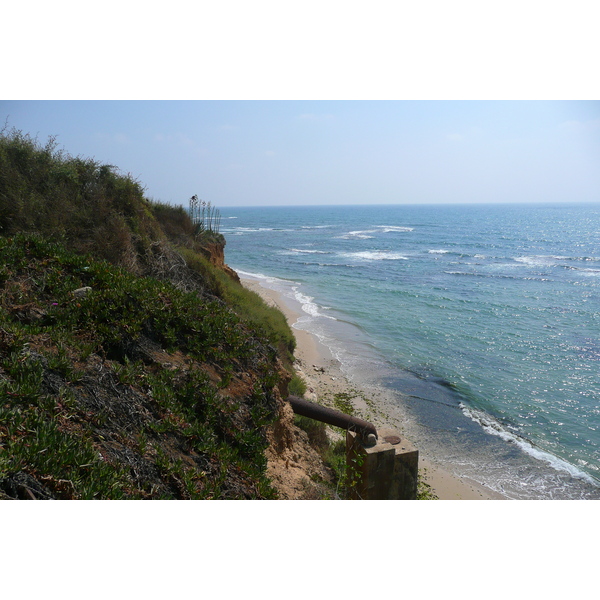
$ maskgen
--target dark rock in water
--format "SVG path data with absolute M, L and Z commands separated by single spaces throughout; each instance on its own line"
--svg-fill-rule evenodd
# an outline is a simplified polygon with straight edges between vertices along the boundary
M 433 377 L 427 380 L 431 382 L 454 391 L 457 389 L 455 384 L 443 378 L 439 377 Z

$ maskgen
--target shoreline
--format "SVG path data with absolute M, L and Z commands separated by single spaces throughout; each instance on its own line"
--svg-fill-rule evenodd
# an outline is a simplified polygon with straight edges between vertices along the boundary
M 377 396 L 366 398 L 366 390 L 360 389 L 346 378 L 341 369 L 341 364 L 332 355 L 330 351 L 313 333 L 293 326 L 302 315 L 301 311 L 291 306 L 284 296 L 277 291 L 264 285 L 257 279 L 250 279 L 245 275 L 240 277 L 242 285 L 258 294 L 267 304 L 277 307 L 285 316 L 296 337 L 295 368 L 307 385 L 306 399 L 330 404 L 335 396 L 340 394 L 350 400 L 360 416 L 372 422 L 377 427 L 385 426 L 397 429 L 403 435 L 402 426 L 403 416 L 398 406 L 387 400 Z M 441 500 L 497 500 L 506 498 L 478 484 L 452 474 L 436 464 L 435 457 L 425 456 L 419 448 L 419 470 L 423 481 L 430 487 L 432 492 Z

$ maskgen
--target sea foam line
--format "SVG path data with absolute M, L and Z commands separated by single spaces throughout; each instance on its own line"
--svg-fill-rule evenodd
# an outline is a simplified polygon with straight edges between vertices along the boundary
M 407 257 L 399 253 L 386 251 L 364 251 L 360 252 L 339 253 L 339 256 L 346 258 L 368 260 L 409 260 Z
M 371 239 L 374 237 L 368 234 L 381 233 L 411 232 L 415 228 L 400 226 L 395 226 L 379 225 L 372 229 L 351 231 L 346 234 L 339 236 L 340 239 Z
M 380 225 L 375 227 L 383 230 L 383 233 L 398 232 L 410 232 L 414 231 L 414 228 L 410 227 L 402 226 L 396 226 Z
M 564 460 L 536 447 L 524 439 L 510 432 L 491 416 L 481 411 L 466 406 L 461 402 L 459 407 L 465 415 L 473 421 L 481 426 L 486 433 L 499 437 L 505 441 L 516 445 L 527 454 L 538 460 L 544 461 L 556 470 L 566 472 L 572 477 L 583 480 L 593 485 L 598 486 L 598 481 L 586 473 Z
M 358 230 L 356 231 L 351 231 L 346 234 L 338 237 L 342 239 L 373 239 L 373 235 L 367 235 L 371 233 L 376 233 L 376 230 Z
M 242 277 L 260 280 L 262 285 L 279 293 L 283 296 L 294 300 L 300 304 L 303 312 L 310 317 L 321 317 L 333 320 L 337 320 L 336 318 L 321 312 L 319 305 L 314 302 L 314 297 L 309 296 L 299 291 L 300 283 L 293 281 L 265 275 L 261 273 L 252 273 L 236 269 L 237 273 Z
M 319 307 L 314 301 L 314 297 L 306 295 L 299 291 L 298 286 L 294 286 L 292 289 L 294 293 L 295 298 L 301 305 L 304 312 L 311 317 L 321 317 L 333 320 L 338 320 L 333 317 L 320 312 Z
M 290 252 L 294 253 L 313 254 L 332 254 L 332 252 L 330 251 L 313 250 L 305 249 L 300 249 L 292 248 L 291 247 Z

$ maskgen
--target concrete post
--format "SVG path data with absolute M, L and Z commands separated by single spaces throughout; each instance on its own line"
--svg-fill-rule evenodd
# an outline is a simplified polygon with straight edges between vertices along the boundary
M 363 444 L 359 435 L 351 431 L 347 431 L 346 444 L 347 469 L 349 469 L 350 495 L 351 499 L 379 500 L 390 499 L 390 500 L 417 499 L 418 451 L 408 441 L 402 440 L 394 430 L 381 427 L 378 431 L 378 439 L 376 445 L 368 447 Z

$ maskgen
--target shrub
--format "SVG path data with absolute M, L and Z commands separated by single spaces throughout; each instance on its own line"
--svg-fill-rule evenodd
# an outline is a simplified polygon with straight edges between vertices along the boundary
M 92 159 L 74 158 L 59 149 L 53 137 L 44 146 L 29 135 L 14 129 L 9 132 L 3 131 L 0 135 L 0 235 L 13 235 L 19 232 L 34 232 L 67 242 L 75 251 L 89 252 L 118 264 L 130 264 L 140 252 L 147 248 L 150 242 L 163 236 L 160 227 L 150 211 L 141 184 L 130 176 L 120 174 L 115 167 L 101 164 Z
M 307 388 L 305 381 L 296 373 L 294 373 L 288 386 L 289 394 L 292 395 L 303 397 L 306 392 Z

